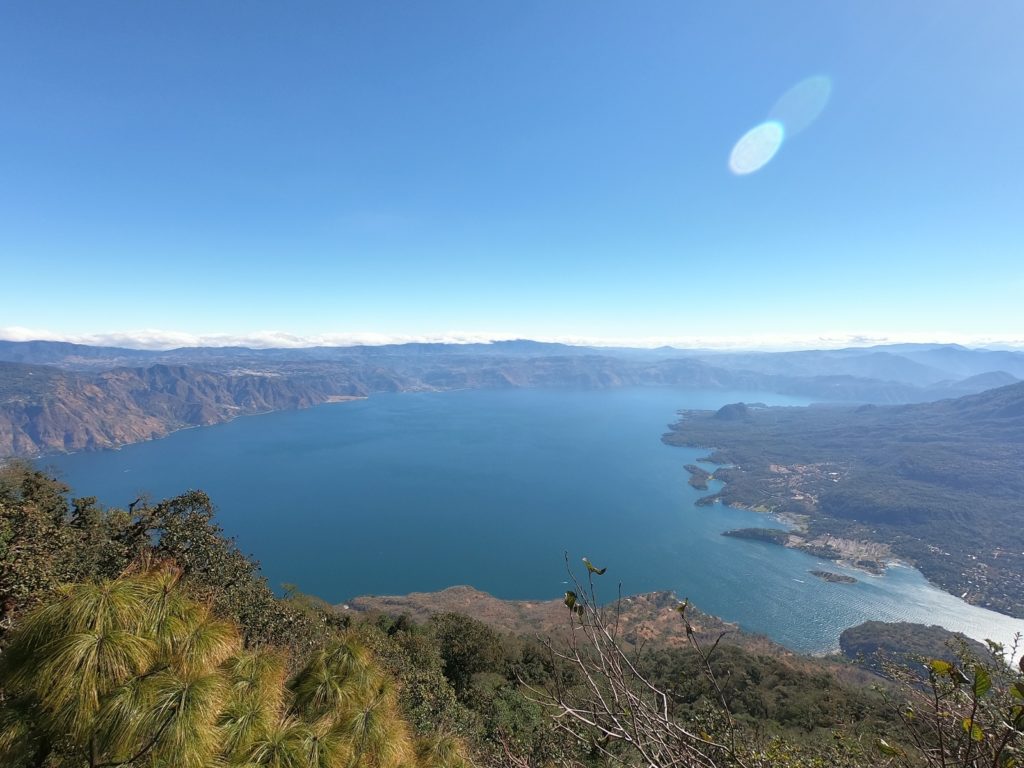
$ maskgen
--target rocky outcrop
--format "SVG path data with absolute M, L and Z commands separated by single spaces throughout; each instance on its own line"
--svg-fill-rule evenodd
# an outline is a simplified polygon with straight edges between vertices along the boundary
M 550 637 L 560 637 L 570 629 L 569 614 L 562 598 L 547 600 L 503 600 L 468 586 L 455 586 L 437 592 L 415 593 L 399 596 L 359 596 L 338 607 L 343 611 L 359 614 L 407 615 L 412 619 L 422 622 L 437 614 L 453 612 L 472 616 L 502 632 Z M 676 609 L 681 602 L 673 592 L 662 591 L 623 597 L 617 608 L 617 624 L 621 639 L 629 646 L 642 645 L 646 647 L 686 647 L 688 643 L 685 624 Z M 728 633 L 731 642 L 759 652 L 787 653 L 783 648 L 762 637 L 742 633 L 737 626 L 702 612 L 691 606 L 687 613 L 692 628 L 701 641 L 713 641 L 724 632 Z
M 339 395 L 354 394 L 347 385 L 315 380 L 295 380 L 276 376 L 249 374 L 231 375 L 205 371 L 187 366 L 155 365 L 145 368 L 119 368 L 96 375 L 84 375 L 44 367 L 0 363 L 0 456 L 32 456 L 48 453 L 108 448 L 160 437 L 183 427 L 208 425 L 227 421 L 240 415 L 313 406 Z

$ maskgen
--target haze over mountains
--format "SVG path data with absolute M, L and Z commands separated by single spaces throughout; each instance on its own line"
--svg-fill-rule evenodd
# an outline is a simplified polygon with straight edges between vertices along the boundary
M 310 406 L 339 398 L 365 396 L 380 392 L 437 391 L 472 388 L 568 387 L 586 389 L 646 386 L 778 392 L 822 401 L 884 404 L 922 402 L 975 393 L 1024 379 L 1024 352 L 970 349 L 957 345 L 898 345 L 834 350 L 758 353 L 715 353 L 704 350 L 600 348 L 517 340 L 477 344 L 412 344 L 373 346 L 254 349 L 235 347 L 193 347 L 160 351 L 91 346 L 49 341 L 0 342 L 0 457 L 107 448 L 162 436 L 179 428 L 223 422 L 244 414 Z

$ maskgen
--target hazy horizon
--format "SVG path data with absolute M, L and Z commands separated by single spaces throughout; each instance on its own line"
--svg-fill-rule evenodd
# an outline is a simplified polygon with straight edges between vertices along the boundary
M 903 344 L 959 345 L 970 348 L 1024 350 L 1024 339 L 958 336 L 944 337 L 928 334 L 877 336 L 861 334 L 829 334 L 813 337 L 791 337 L 756 335 L 731 337 L 715 336 L 616 338 L 589 336 L 535 336 L 513 333 L 459 332 L 390 335 L 370 332 L 328 333 L 306 336 L 277 331 L 261 331 L 245 334 L 191 334 L 171 331 L 155 330 L 66 334 L 37 329 L 10 327 L 0 329 L 0 341 L 26 342 L 31 341 L 50 341 L 143 350 L 162 351 L 186 347 L 246 347 L 255 349 L 366 346 L 415 343 L 474 344 L 514 341 L 530 341 L 592 347 L 651 349 L 669 346 L 681 350 L 736 351 L 788 351 L 836 349 Z

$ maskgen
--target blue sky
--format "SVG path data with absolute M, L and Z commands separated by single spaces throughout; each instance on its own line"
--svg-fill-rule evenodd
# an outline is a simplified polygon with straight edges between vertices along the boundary
M 863 337 L 1024 340 L 1024 4 L 1013 2 L 608 2 L 601 0 L 378 2 L 133 2 L 7 3 L 0 10 L 0 326 L 2 335 L 126 340 L 311 339 L 523 336 L 601 340 L 779 340 Z M 819 116 L 758 171 L 738 177 L 727 165 L 733 147 L 795 85 L 813 76 L 828 78 L 832 91 Z

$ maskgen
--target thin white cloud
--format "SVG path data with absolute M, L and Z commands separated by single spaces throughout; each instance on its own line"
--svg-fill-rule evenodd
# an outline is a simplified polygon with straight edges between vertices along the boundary
M 101 346 L 113 346 L 137 349 L 162 350 L 184 347 L 214 347 L 237 346 L 256 348 L 298 348 L 318 346 L 340 346 L 427 343 L 465 344 L 528 338 L 540 341 L 586 346 L 652 348 L 664 346 L 721 350 L 767 350 L 822 349 L 901 343 L 954 343 L 973 347 L 1024 348 L 1024 339 L 981 335 L 905 333 L 886 334 L 834 333 L 816 335 L 766 334 L 705 336 L 701 335 L 679 335 L 619 337 L 576 335 L 536 335 L 522 333 L 474 332 L 459 331 L 417 334 L 389 334 L 370 332 L 332 332 L 317 334 L 299 334 L 271 330 L 237 334 L 198 334 L 158 329 L 150 329 L 86 333 L 67 333 L 40 329 L 11 326 L 0 328 L 0 340 L 15 341 L 46 340 Z
M 35 328 L 12 326 L 0 328 L 0 340 L 15 341 L 46 340 L 101 346 L 112 346 L 139 349 L 163 350 L 181 347 L 214 347 L 241 346 L 253 348 L 298 348 L 318 346 L 343 346 L 397 344 L 416 342 L 451 343 L 484 343 L 497 339 L 517 338 L 506 334 L 482 333 L 388 334 L 370 332 L 338 332 L 306 335 L 270 330 L 238 334 L 199 334 L 159 329 L 148 329 L 87 333 L 67 333 Z

